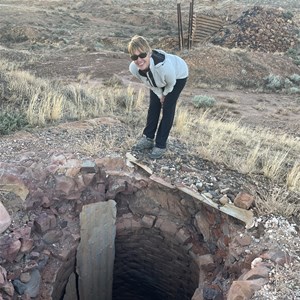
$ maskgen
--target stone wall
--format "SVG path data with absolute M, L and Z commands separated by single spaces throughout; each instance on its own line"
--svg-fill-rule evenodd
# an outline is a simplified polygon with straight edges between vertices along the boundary
M 160 299 L 190 299 L 195 291 L 194 299 L 214 299 L 204 295 L 212 295 L 223 297 L 229 288 L 228 282 L 237 276 L 234 270 L 238 270 L 229 253 L 231 239 L 237 225 L 228 216 L 175 189 L 171 189 L 150 179 L 146 174 L 132 167 L 128 167 L 123 158 L 107 158 L 92 160 L 80 160 L 69 154 L 52 154 L 43 160 L 39 159 L 32 153 L 26 153 L 14 164 L 0 163 L 0 182 L 2 213 L 10 216 L 3 224 L 0 240 L 0 299 L 14 299 L 18 294 L 20 299 L 52 299 L 57 300 L 63 297 L 68 278 L 75 272 L 75 257 L 80 238 L 79 217 L 82 207 L 86 204 L 113 199 L 117 204 L 117 218 L 116 249 L 114 280 L 114 299 L 120 299 L 119 291 L 129 299 L 142 299 L 147 294 L 156 293 Z

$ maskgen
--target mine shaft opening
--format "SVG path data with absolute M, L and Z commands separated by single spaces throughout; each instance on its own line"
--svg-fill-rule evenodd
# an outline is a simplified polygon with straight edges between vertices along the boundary
M 102 266 L 91 260 L 88 264 L 87 272 L 79 273 L 78 259 L 79 245 L 76 254 L 77 264 L 69 275 L 76 274 L 76 291 L 71 298 L 67 294 L 67 279 L 60 298 L 55 297 L 51 299 L 70 300 L 79 300 L 86 299 L 86 296 L 80 294 L 80 276 L 82 280 L 82 286 L 90 284 L 91 275 L 85 276 L 89 272 L 93 273 L 98 269 L 96 285 L 100 282 L 109 297 L 99 297 L 100 288 L 97 293 L 91 292 L 93 286 L 84 287 L 90 295 L 89 300 L 98 299 L 125 300 L 135 299 L 140 300 L 160 300 L 164 299 L 181 300 L 190 300 L 199 290 L 204 295 L 203 299 L 209 299 L 210 295 L 223 292 L 216 291 L 211 287 L 214 280 L 226 273 L 225 262 L 228 256 L 228 243 L 231 238 L 232 232 L 231 223 L 227 216 L 203 204 L 189 196 L 163 188 L 156 185 L 141 189 L 135 189 L 133 193 L 117 193 L 113 200 L 94 203 L 90 210 L 94 215 L 87 214 L 87 219 L 103 220 L 98 225 L 97 234 L 102 231 L 106 237 L 90 233 L 89 236 L 94 235 L 94 241 L 88 240 L 81 234 L 81 243 L 84 239 L 86 248 L 90 252 L 90 245 L 96 245 L 94 254 L 83 252 L 84 260 L 103 255 L 96 252 L 105 243 L 106 253 L 102 259 Z M 114 202 L 115 214 L 112 218 L 105 208 L 101 214 L 95 207 L 105 205 L 110 202 Z M 89 206 L 84 204 L 83 210 Z M 113 239 L 110 233 L 114 231 Z M 107 260 L 113 258 L 109 264 Z M 106 284 L 107 277 L 111 277 Z M 103 229 L 104 226 L 111 229 Z M 58 275 L 58 283 L 61 281 Z M 65 273 L 61 276 L 66 277 Z M 111 221 L 111 225 L 107 226 Z
M 23 212 L 20 224 L 6 225 L 9 233 L 4 235 L 1 241 L 1 273 L 7 282 L 5 293 L 40 299 L 65 300 L 173 299 L 223 299 L 232 281 L 238 278 L 244 268 L 249 268 L 254 254 L 248 251 L 247 247 L 252 241 L 252 235 L 242 234 L 240 221 L 244 221 L 247 229 L 253 226 L 253 213 L 229 203 L 216 204 L 206 193 L 199 193 L 192 187 L 170 182 L 154 174 L 149 177 L 149 169 L 145 174 L 125 165 L 123 159 L 118 160 L 82 161 L 57 156 L 44 174 L 44 164 L 36 174 L 30 169 L 24 182 L 20 181 L 21 187 L 14 200 L 22 202 L 28 212 L 23 225 Z M 5 178 L 8 192 L 16 179 L 8 171 Z M 27 170 L 23 167 L 19 170 Z
M 137 231 L 132 231 L 128 230 L 116 238 L 116 252 L 114 268 L 113 291 L 113 300 L 129 300 L 133 299 L 140 300 L 163 300 L 167 299 L 180 300 L 190 300 L 198 286 L 199 272 L 198 267 L 185 250 L 175 241 L 170 238 L 168 239 L 161 236 L 159 230 L 153 229 L 142 229 Z
M 131 195 L 118 194 L 116 198 L 117 206 L 117 230 L 115 242 L 115 256 L 113 276 L 113 285 L 112 300 L 119 300 L 161 300 L 165 299 L 180 300 L 191 300 L 197 288 L 203 288 L 204 284 L 214 279 L 209 277 L 216 271 L 216 275 L 223 267 L 223 259 L 217 255 L 217 244 L 221 231 L 217 233 L 214 228 L 213 222 L 219 223 L 227 235 L 229 231 L 226 224 L 220 224 L 224 221 L 221 216 L 216 217 L 216 212 L 200 204 L 187 196 L 183 198 L 181 194 L 171 192 L 166 189 L 161 189 L 156 186 L 146 189 L 141 189 Z M 214 272 L 210 269 L 215 266 Z

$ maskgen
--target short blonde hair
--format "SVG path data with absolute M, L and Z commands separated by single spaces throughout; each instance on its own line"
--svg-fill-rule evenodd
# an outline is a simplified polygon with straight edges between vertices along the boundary
M 150 46 L 146 39 L 144 37 L 137 35 L 135 35 L 131 40 L 128 45 L 128 51 L 130 55 L 134 54 L 134 52 L 139 51 L 149 53 L 152 51 Z

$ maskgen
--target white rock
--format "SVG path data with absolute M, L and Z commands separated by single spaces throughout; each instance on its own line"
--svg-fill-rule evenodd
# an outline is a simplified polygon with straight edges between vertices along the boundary
M 11 218 L 9 214 L 4 206 L 0 200 L 0 234 L 2 233 L 10 226 L 11 222 Z
M 258 264 L 262 262 L 262 258 L 258 257 L 259 258 L 255 258 L 251 263 L 251 269 L 255 268 Z

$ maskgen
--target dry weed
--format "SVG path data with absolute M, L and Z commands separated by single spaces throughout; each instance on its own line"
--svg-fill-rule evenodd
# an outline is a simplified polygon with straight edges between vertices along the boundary
M 175 117 L 174 126 L 174 131 L 180 136 L 185 136 L 189 134 L 190 122 L 190 114 L 188 110 L 186 108 L 179 106 L 177 109 Z
M 9 61 L 2 59 L 0 59 L 0 72 L 7 72 L 15 70 L 19 68 L 19 67 L 18 63 L 9 62 Z
M 296 161 L 290 171 L 288 171 L 286 183 L 289 188 L 293 191 L 299 192 L 300 190 L 300 161 Z
M 30 98 L 41 90 L 45 89 L 48 85 L 46 80 L 41 79 L 37 78 L 28 72 L 24 71 L 17 70 L 10 72 L 8 75 L 9 78 L 8 87 L 14 93 L 16 100 L 16 101 L 20 101 L 18 97 L 25 99 L 25 101 L 30 100 Z
M 178 115 L 176 120 L 174 132 L 182 139 L 189 143 L 198 155 L 213 161 L 224 164 L 244 174 L 258 173 L 262 173 L 267 177 L 274 181 L 280 180 L 284 182 L 288 175 L 287 185 L 299 191 L 299 179 L 298 170 L 296 166 L 290 171 L 287 166 L 293 165 L 300 152 L 300 143 L 294 138 L 286 134 L 280 135 L 269 131 L 263 128 L 256 128 L 254 129 L 243 126 L 238 122 L 234 121 L 224 121 L 221 119 L 210 118 L 208 109 L 200 115 L 196 117 L 189 112 L 187 117 L 184 112 L 183 116 Z M 188 130 L 184 129 L 183 123 L 189 124 Z
M 290 217 L 294 215 L 298 215 L 300 212 L 300 203 L 290 203 L 289 200 L 290 192 L 285 188 L 276 188 L 264 193 L 257 196 L 255 201 L 257 209 L 260 215 L 271 215 L 271 214 L 284 216 L 285 217 Z
M 275 152 L 271 149 L 266 149 L 264 152 L 262 171 L 265 176 L 274 180 L 276 180 L 281 177 L 285 175 L 284 173 L 286 172 L 284 166 L 285 162 L 287 161 L 288 153 L 289 152 L 278 152 L 280 151 Z
M 125 96 L 125 109 L 126 113 L 132 113 L 132 112 L 135 107 L 135 91 L 134 89 L 130 84 L 127 88 L 127 94 Z
M 137 108 L 141 108 L 145 98 L 145 90 L 143 89 L 139 89 L 137 98 L 135 107 Z
M 87 142 L 88 141 L 84 141 L 80 146 L 80 150 L 84 153 L 88 155 L 93 156 L 97 155 L 102 148 L 102 141 L 98 138 L 100 137 L 96 137 L 91 139 Z
M 111 151 L 115 151 L 115 150 L 120 148 L 120 142 L 118 139 L 118 135 L 114 135 L 114 130 L 115 129 L 111 128 L 108 134 L 104 136 L 106 137 L 100 136 L 95 136 L 95 137 L 83 142 L 81 145 L 80 150 L 84 153 L 93 156 L 97 155 L 100 153 L 106 153 Z
M 91 77 L 91 75 L 89 74 L 81 73 L 77 76 L 77 80 L 81 83 L 79 84 L 85 84 L 89 82 Z
M 245 161 L 241 160 L 237 160 L 235 163 L 236 167 L 241 173 L 245 174 L 250 173 L 248 174 L 254 173 L 258 170 L 258 166 L 260 159 L 260 154 L 261 148 L 260 143 L 253 148 L 250 149 Z

